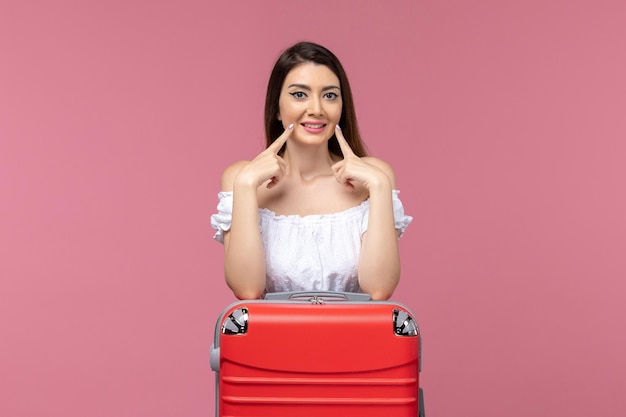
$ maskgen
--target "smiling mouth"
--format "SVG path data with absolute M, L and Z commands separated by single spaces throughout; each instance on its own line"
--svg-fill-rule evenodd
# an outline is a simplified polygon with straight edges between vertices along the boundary
M 326 126 L 326 124 L 303 124 L 301 125 L 307 128 L 316 129 L 322 128 Z

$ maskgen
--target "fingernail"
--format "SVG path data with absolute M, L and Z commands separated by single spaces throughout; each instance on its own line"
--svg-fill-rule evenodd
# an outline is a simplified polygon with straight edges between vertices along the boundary
M 288 130 L 291 130 L 292 129 L 294 125 L 292 124 L 291 123 L 288 127 Z
M 341 128 L 339 124 L 336 125 L 336 130 L 341 131 Z

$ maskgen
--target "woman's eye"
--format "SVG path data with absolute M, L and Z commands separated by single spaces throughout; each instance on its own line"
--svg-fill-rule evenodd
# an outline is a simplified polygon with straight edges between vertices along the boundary
M 329 92 L 324 95 L 324 98 L 331 100 L 334 100 L 338 98 L 339 97 L 338 94 L 331 92 Z
M 298 92 L 292 92 L 288 94 L 292 95 L 294 98 L 298 99 L 302 99 L 306 97 L 306 94 L 303 92 L 296 91 Z

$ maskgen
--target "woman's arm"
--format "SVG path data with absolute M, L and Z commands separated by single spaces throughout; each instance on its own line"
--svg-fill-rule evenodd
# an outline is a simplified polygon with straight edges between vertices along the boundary
M 236 297 L 240 299 L 255 299 L 261 295 L 265 286 L 265 260 L 259 225 L 257 194 L 257 186 L 240 181 L 236 184 L 235 179 L 237 175 L 249 162 L 243 160 L 228 167 L 222 176 L 222 191 L 233 191 L 233 203 L 231 229 L 224 233 L 224 246 L 225 254 L 224 263 L 226 283 L 231 289 Z
M 358 266 L 358 276 L 360 288 L 374 299 L 386 299 L 390 297 L 398 284 L 400 275 L 400 263 L 398 247 L 398 236 L 395 227 L 392 198 L 392 191 L 395 187 L 395 177 L 393 171 L 389 165 L 378 159 L 370 157 L 361 158 L 355 155 L 344 137 L 338 126 L 335 133 L 345 159 L 333 165 L 333 170 L 338 181 L 343 184 L 349 189 L 355 191 L 357 185 L 365 187 L 369 193 L 370 203 L 368 227 L 362 238 L 361 249 Z
M 242 161 L 229 166 L 223 173 L 221 186 L 223 191 L 233 191 L 233 204 L 231 226 L 229 231 L 224 234 L 225 258 L 225 277 L 227 284 L 239 299 L 252 299 L 259 298 L 265 289 L 266 281 L 265 256 L 259 222 L 257 189 L 264 183 L 268 189 L 274 187 L 282 178 L 285 172 L 286 165 L 284 160 L 277 154 L 290 135 L 294 125 L 290 125 L 281 136 L 250 162 Z
M 384 173 L 386 177 L 380 177 L 379 181 L 369 184 L 370 206 L 367 232 L 363 235 L 358 267 L 359 283 L 362 289 L 374 299 L 389 299 L 398 284 L 400 276 L 400 261 L 398 245 L 398 236 L 395 226 L 392 199 L 392 191 L 395 187 L 395 176 L 390 166 L 382 161 L 372 158 L 365 158 L 367 162 Z

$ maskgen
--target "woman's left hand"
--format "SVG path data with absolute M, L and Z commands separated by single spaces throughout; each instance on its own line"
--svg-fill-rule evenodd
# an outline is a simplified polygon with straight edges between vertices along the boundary
M 342 152 L 344 159 L 332 165 L 332 168 L 337 181 L 344 185 L 351 191 L 355 191 L 357 183 L 362 184 L 365 188 L 369 190 L 373 187 L 380 186 L 386 186 L 391 189 L 391 183 L 390 179 L 386 173 L 380 169 L 354 154 L 350 146 L 343 135 L 339 125 L 336 125 L 335 134 Z

